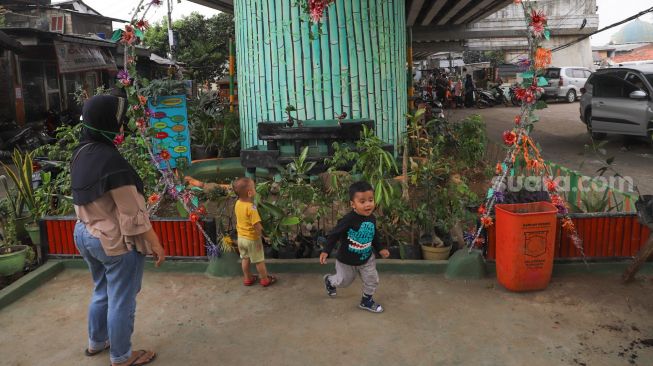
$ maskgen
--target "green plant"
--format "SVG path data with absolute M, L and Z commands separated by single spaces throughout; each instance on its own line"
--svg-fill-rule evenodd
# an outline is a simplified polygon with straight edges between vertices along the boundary
M 302 221 L 299 217 L 287 215 L 282 208 L 271 203 L 258 201 L 257 207 L 261 217 L 264 235 L 268 237 L 269 241 L 273 248 L 278 249 L 287 244 L 286 240 L 290 227 L 297 225 Z
M 395 188 L 391 179 L 398 174 L 398 167 L 393 155 L 384 149 L 384 142 L 374 134 L 373 130 L 363 126 L 361 137 L 355 144 L 355 151 L 348 146 L 344 146 L 337 143 L 333 143 L 334 153 L 333 158 L 326 160 L 331 172 L 353 164 L 351 171 L 354 175 L 360 174 L 362 178 L 371 184 L 375 190 L 375 200 L 380 207 L 382 207 L 390 205 L 392 195 L 395 195 Z
M 31 152 L 23 154 L 17 149 L 15 149 L 12 156 L 13 163 L 16 168 L 15 172 L 8 166 L 2 163 L 5 172 L 13 182 L 17 195 L 15 202 L 14 212 L 17 217 L 21 217 L 26 208 L 33 217 L 37 215 L 36 208 L 36 203 L 32 184 L 33 164 L 33 156 Z M 8 194 L 10 193 L 5 180 L 3 184 Z
M 459 123 L 453 125 L 453 141 L 455 143 L 450 150 L 455 150 L 456 157 L 459 157 L 461 162 L 469 166 L 477 164 L 482 160 L 486 150 L 487 144 L 487 137 L 484 123 L 479 115 L 471 115 Z
M 155 80 L 140 79 L 143 86 L 140 90 L 140 94 L 149 98 L 155 98 L 162 96 L 186 94 L 186 85 L 184 81 L 176 80 L 168 78 L 164 79 L 153 79 Z
M 200 94 L 199 98 L 192 101 L 189 105 L 189 121 L 191 133 L 191 141 L 193 145 L 203 146 L 206 151 L 217 149 L 217 157 L 238 156 L 240 151 L 240 126 L 238 118 L 236 114 L 228 111 L 225 105 L 220 103 L 216 92 L 212 92 Z

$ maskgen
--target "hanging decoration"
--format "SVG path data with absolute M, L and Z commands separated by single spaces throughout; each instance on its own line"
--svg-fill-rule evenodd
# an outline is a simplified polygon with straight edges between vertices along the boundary
M 155 155 L 150 139 L 154 131 L 150 126 L 150 118 L 158 117 L 147 106 L 147 98 L 139 93 L 138 75 L 135 62 L 136 58 L 135 47 L 143 41 L 144 35 L 143 31 L 150 27 L 146 17 L 151 8 L 162 5 L 162 0 L 140 0 L 133 13 L 130 23 L 120 30 L 115 31 L 112 36 L 112 40 L 121 44 L 125 48 L 123 69 L 118 72 L 118 85 L 124 88 L 127 94 L 130 105 L 127 115 L 130 120 L 130 127 L 137 132 L 150 160 L 158 169 L 161 175 L 155 190 L 157 193 L 153 194 L 147 199 L 148 211 L 151 215 L 156 211 L 166 195 L 176 202 L 178 213 L 183 217 L 187 217 L 198 229 L 200 233 L 204 236 L 208 257 L 219 257 L 220 253 L 218 247 L 207 234 L 201 223 L 201 218 L 206 215 L 206 211 L 195 194 L 202 189 L 195 187 L 188 188 L 170 166 L 169 162 L 171 155 L 169 151 L 164 150 Z
M 515 126 L 510 130 L 503 133 L 503 141 L 507 151 L 506 156 L 503 161 L 497 163 L 495 170 L 496 176 L 493 180 L 493 184 L 488 193 L 485 203 L 478 208 L 481 223 L 475 232 L 466 233 L 465 239 L 470 251 L 475 247 L 480 247 L 484 245 L 485 241 L 482 236 L 484 229 L 490 228 L 494 223 L 492 216 L 494 204 L 504 202 L 507 177 L 515 175 L 515 169 L 521 167 L 526 173 L 535 174 L 544 178 L 545 188 L 551 202 L 557 209 L 562 218 L 562 227 L 584 259 L 585 257 L 582 241 L 569 215 L 568 207 L 552 175 L 550 167 L 546 165 L 540 153 L 540 149 L 530 136 L 535 124 L 539 119 L 534 111 L 547 107 L 543 101 L 537 101 L 543 92 L 542 86 L 547 85 L 547 81 L 542 76 L 544 69 L 551 64 L 551 50 L 542 47 L 542 41 L 550 38 L 550 32 L 547 21 L 547 17 L 543 10 L 536 9 L 533 3 L 514 0 L 514 3 L 522 7 L 526 22 L 529 51 L 528 57 L 520 58 L 517 64 L 522 72 L 523 83 L 517 89 L 515 93 L 516 97 L 521 103 L 521 113 L 514 117 Z

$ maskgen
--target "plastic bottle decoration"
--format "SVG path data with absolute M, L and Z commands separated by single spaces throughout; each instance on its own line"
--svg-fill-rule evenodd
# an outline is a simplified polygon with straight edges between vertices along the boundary
M 480 224 L 474 233 L 467 234 L 465 238 L 470 251 L 475 247 L 483 246 L 485 242 L 481 236 L 483 230 L 493 225 L 492 215 L 494 204 L 503 202 L 506 178 L 514 173 L 514 169 L 517 161 L 523 162 L 527 172 L 544 176 L 550 201 L 557 207 L 559 214 L 563 216 L 561 225 L 584 259 L 585 255 L 582 242 L 568 213 L 568 204 L 564 201 L 552 176 L 550 167 L 546 165 L 536 144 L 530 136 L 535 124 L 539 119 L 534 111 L 547 107 L 545 103 L 537 100 L 543 91 L 542 86 L 546 85 L 546 81 L 540 76 L 542 71 L 551 63 L 551 51 L 541 46 L 542 39 L 550 39 L 550 33 L 545 12 L 537 8 L 531 3 L 525 3 L 519 0 L 513 2 L 522 7 L 526 25 L 528 29 L 529 58 L 519 58 L 518 66 L 524 71 L 521 75 L 524 81 L 517 89 L 515 93 L 516 98 L 521 102 L 521 113 L 513 118 L 515 125 L 512 130 L 503 132 L 503 140 L 507 150 L 506 158 L 496 165 L 494 182 L 488 193 L 485 203 L 479 208 Z

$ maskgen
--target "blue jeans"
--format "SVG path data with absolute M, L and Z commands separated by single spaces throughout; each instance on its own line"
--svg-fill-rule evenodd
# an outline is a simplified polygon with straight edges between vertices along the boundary
M 78 222 L 75 227 L 74 238 L 77 248 L 88 265 L 94 282 L 94 289 L 89 307 L 88 320 L 89 348 L 95 350 L 103 350 L 108 342 L 110 346 L 110 358 L 112 363 L 123 363 L 131 357 L 131 337 L 134 325 L 136 302 L 136 296 L 141 287 L 145 256 L 135 251 L 116 256 L 107 256 L 104 251 L 99 239 L 91 235 L 86 228 L 85 224 Z

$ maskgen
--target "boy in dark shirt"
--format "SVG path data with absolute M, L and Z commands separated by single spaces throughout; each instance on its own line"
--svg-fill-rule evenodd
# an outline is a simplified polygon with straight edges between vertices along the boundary
M 336 296 L 336 287 L 348 287 L 359 273 L 363 284 L 363 294 L 359 308 L 380 314 L 383 310 L 382 306 L 374 302 L 373 297 L 379 282 L 375 258 L 371 248 L 376 249 L 383 258 L 389 258 L 389 252 L 381 244 L 379 240 L 379 234 L 376 228 L 376 222 L 373 212 L 375 207 L 373 186 L 366 182 L 356 182 L 349 187 L 349 194 L 352 211 L 339 220 L 335 228 L 329 233 L 326 246 L 320 255 L 320 264 L 326 264 L 327 258 L 338 241 L 340 244 L 336 258 L 336 274 L 323 276 L 327 294 L 332 297 Z

